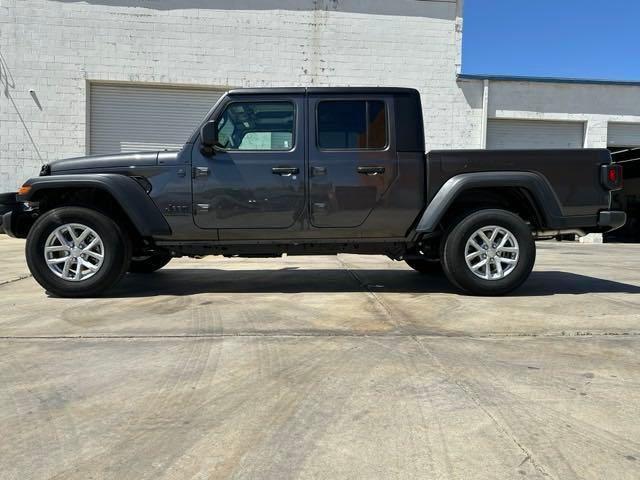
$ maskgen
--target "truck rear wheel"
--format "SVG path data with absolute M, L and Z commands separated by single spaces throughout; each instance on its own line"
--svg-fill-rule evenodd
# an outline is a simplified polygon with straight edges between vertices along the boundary
M 27 238 L 26 247 L 27 264 L 36 281 L 50 293 L 63 297 L 85 297 L 97 295 L 114 285 L 126 271 L 131 257 L 131 243 L 127 234 L 111 219 L 98 211 L 79 207 L 62 207 L 51 210 L 40 217 L 32 227 Z
M 535 263 L 536 249 L 530 228 L 520 217 L 508 211 L 495 209 L 489 209 L 475 212 L 467 216 L 450 231 L 445 241 L 442 259 L 443 268 L 446 275 L 452 283 L 466 292 L 477 295 L 502 295 L 517 289 L 529 276 Z

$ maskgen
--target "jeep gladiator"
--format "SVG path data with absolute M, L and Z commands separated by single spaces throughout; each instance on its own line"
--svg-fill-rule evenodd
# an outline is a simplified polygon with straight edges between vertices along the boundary
M 512 291 L 527 279 L 535 263 L 535 240 L 608 231 L 623 226 L 627 218 L 624 212 L 610 211 L 611 192 L 622 187 L 622 172 L 607 150 L 471 150 L 426 152 L 420 95 L 416 90 L 400 88 L 277 88 L 231 90 L 222 97 L 179 151 L 130 153 L 57 160 L 43 166 L 39 176 L 27 180 L 18 192 L 0 195 L 0 230 L 14 237 L 26 238 L 26 259 L 34 278 L 51 294 L 68 297 L 100 295 L 128 272 L 150 273 L 163 267 L 175 256 L 267 257 L 348 253 L 385 255 L 425 274 L 444 273 L 454 286 L 473 295 L 500 295 Z

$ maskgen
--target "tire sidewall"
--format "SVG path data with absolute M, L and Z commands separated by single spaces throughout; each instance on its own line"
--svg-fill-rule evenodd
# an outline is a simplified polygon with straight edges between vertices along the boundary
M 62 207 L 47 212 L 37 220 L 28 235 L 25 248 L 28 267 L 36 280 L 49 292 L 62 297 L 88 296 L 97 294 L 113 285 L 125 273 L 130 258 L 131 252 L 130 242 L 119 226 L 112 220 L 101 213 L 87 208 L 75 207 Z M 46 263 L 44 252 L 45 244 L 49 235 L 57 228 L 68 223 L 76 223 L 84 225 L 94 230 L 100 237 L 104 246 L 104 259 L 101 268 L 90 278 L 84 281 L 76 282 L 65 280 L 57 276 L 51 271 Z
M 444 245 L 443 262 L 446 275 L 455 285 L 472 294 L 485 295 L 500 295 L 505 294 L 519 287 L 529 276 L 535 263 L 536 252 L 535 243 L 529 226 L 519 217 L 511 212 L 495 209 L 497 210 L 482 210 L 469 215 L 451 230 Z M 497 280 L 485 280 L 478 277 L 467 266 L 465 258 L 465 250 L 468 239 L 480 228 L 494 225 L 505 228 L 515 236 L 520 250 L 518 263 L 513 271 L 504 278 Z

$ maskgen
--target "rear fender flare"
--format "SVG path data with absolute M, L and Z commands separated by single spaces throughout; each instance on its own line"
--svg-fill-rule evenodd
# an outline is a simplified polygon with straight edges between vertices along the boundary
M 542 221 L 547 225 L 555 225 L 564 216 L 558 200 L 551 186 L 545 178 L 535 173 L 529 172 L 478 172 L 457 175 L 448 180 L 436 194 L 424 212 L 416 228 L 417 233 L 430 233 L 434 232 L 455 200 L 466 190 L 473 189 L 504 187 L 514 187 L 524 189 L 533 199 L 542 216 Z

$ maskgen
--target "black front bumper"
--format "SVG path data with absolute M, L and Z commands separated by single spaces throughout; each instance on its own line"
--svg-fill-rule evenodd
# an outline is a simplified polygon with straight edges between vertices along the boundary
M 606 232 L 612 231 L 622 227 L 626 224 L 627 218 L 627 213 L 620 211 L 600 211 L 598 218 L 598 226 Z
M 14 211 L 19 210 L 21 204 L 16 201 L 16 193 L 6 193 L 4 194 L 0 194 L 0 234 L 6 234 L 12 236 L 14 236 L 12 229 L 12 215 Z

